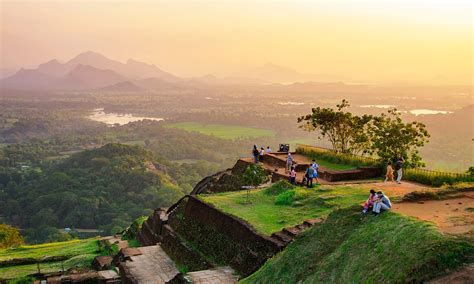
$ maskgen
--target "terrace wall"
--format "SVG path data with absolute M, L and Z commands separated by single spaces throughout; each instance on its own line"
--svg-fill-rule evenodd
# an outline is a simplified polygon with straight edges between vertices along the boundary
M 182 202 L 177 210 L 170 214 L 169 219 L 169 225 L 177 234 L 194 248 L 201 252 L 214 262 L 229 265 L 235 269 L 240 275 L 245 276 L 249 275 L 258 269 L 266 260 L 274 255 L 284 247 L 283 244 L 271 238 L 258 233 L 246 222 L 223 212 L 193 196 L 189 196 L 188 200 Z

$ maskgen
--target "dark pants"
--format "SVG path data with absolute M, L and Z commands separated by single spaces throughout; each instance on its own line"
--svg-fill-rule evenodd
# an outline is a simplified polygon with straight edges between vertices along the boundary
M 296 184 L 296 178 L 294 177 L 290 177 L 289 180 L 290 183 L 294 185 Z
M 308 187 L 312 187 L 313 183 L 313 177 L 308 177 L 308 176 L 306 177 L 307 181 L 306 186 Z

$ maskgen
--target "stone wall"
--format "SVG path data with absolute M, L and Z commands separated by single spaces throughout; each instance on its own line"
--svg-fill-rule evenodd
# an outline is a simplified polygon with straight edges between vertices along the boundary
M 200 200 L 194 196 L 190 196 L 186 202 L 182 202 L 179 209 L 175 210 L 169 217 L 169 224 L 174 231 L 194 248 L 204 254 L 209 261 L 221 265 L 229 265 L 237 271 L 240 275 L 245 276 L 249 275 L 258 269 L 266 260 L 274 255 L 284 247 L 284 244 L 278 242 L 271 238 L 257 233 L 249 224 L 244 221 L 229 215 Z

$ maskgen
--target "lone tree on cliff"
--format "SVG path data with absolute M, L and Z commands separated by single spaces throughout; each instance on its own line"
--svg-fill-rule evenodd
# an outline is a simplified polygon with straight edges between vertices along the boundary
M 247 189 L 247 201 L 249 204 L 249 195 L 250 189 L 255 188 L 268 180 L 268 176 L 265 172 L 264 168 L 261 165 L 257 164 L 252 164 L 247 167 L 242 176 L 243 181 L 246 186 L 243 187 Z
M 312 113 L 298 118 L 299 127 L 309 131 L 317 131 L 319 135 L 319 139 L 326 138 L 331 142 L 334 153 L 353 154 L 365 154 L 374 156 L 379 158 L 382 162 L 386 162 L 395 158 L 403 157 L 408 167 L 415 167 L 424 166 L 418 149 L 428 142 L 429 134 L 424 124 L 415 121 L 406 123 L 401 119 L 401 114 L 394 108 L 378 116 L 370 115 L 357 116 L 347 111 L 350 105 L 347 100 L 342 100 L 341 104 L 336 105 L 336 110 L 329 108 L 325 108 L 317 107 L 312 109 Z

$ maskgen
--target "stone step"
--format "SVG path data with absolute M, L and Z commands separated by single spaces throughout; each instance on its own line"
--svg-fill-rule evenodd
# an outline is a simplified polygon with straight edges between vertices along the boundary
M 288 227 L 290 228 L 285 228 L 284 227 L 283 232 L 293 237 L 297 236 L 300 232 L 301 234 L 301 230 L 296 227 Z
M 118 264 L 124 283 L 168 283 L 180 275 L 180 273 L 175 264 L 163 250 L 159 244 L 154 246 L 139 247 L 132 250 L 130 248 L 126 251 L 128 257 Z
M 304 221 L 304 223 L 308 225 L 309 226 L 313 226 L 315 224 L 320 223 L 324 220 L 321 218 L 315 218 L 313 219 L 309 219 Z
M 237 283 L 238 279 L 233 269 L 227 266 L 223 267 L 220 267 L 207 270 L 197 271 L 188 273 L 184 278 L 189 283 L 202 283 L 225 284 L 230 284 Z
M 287 244 L 293 240 L 293 238 L 287 234 L 284 234 L 286 233 L 279 231 L 281 232 L 277 232 L 273 234 L 272 233 L 272 237 L 286 244 Z

